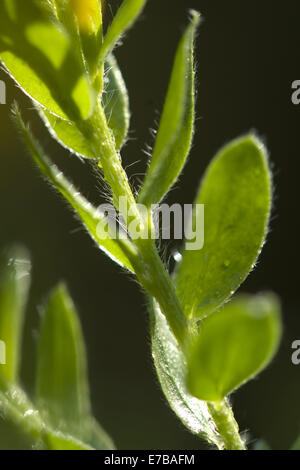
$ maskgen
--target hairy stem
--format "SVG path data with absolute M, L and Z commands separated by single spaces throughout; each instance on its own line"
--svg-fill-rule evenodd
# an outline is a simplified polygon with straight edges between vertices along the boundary
M 109 183 L 112 193 L 116 209 L 120 211 L 127 222 L 128 227 L 133 220 L 138 232 L 142 234 L 146 232 L 146 236 L 133 240 L 137 248 L 137 253 L 130 256 L 130 260 L 135 269 L 137 277 L 145 290 L 155 297 L 168 320 L 173 333 L 181 344 L 184 342 L 187 321 L 175 292 L 175 288 L 165 267 L 159 256 L 154 242 L 149 235 L 151 231 L 152 218 L 140 212 L 128 181 L 127 175 L 123 168 L 119 155 L 116 150 L 113 137 L 107 123 L 103 109 L 100 105 L 96 112 L 89 122 L 90 127 L 86 129 L 89 133 L 103 169 L 105 179 Z M 118 206 L 121 198 L 125 201 L 126 205 Z
M 107 122 L 105 114 L 102 105 L 98 104 L 93 114 L 87 123 L 83 123 L 84 128 L 83 130 L 87 135 L 99 160 L 103 169 L 105 179 L 108 183 L 111 189 L 114 203 L 116 209 L 121 211 L 126 221 L 135 219 L 143 223 L 133 194 L 125 171 L 121 162 L 120 156 L 115 147 L 115 141 Z M 123 197 L 126 202 L 126 206 L 119 207 L 119 203 Z
M 141 284 L 149 294 L 155 298 L 160 306 L 161 311 L 164 313 L 172 330 L 180 345 L 184 348 L 186 339 L 187 325 L 187 320 L 182 309 L 180 302 L 176 294 L 174 285 L 157 251 L 155 244 L 153 243 L 150 245 L 139 245 L 140 252 L 142 256 L 132 261 L 137 276 Z
M 104 177 L 111 189 L 115 207 L 123 215 L 128 226 L 131 221 L 135 221 L 135 227 L 140 234 L 151 234 L 152 215 L 146 217 L 140 211 L 132 191 L 125 171 L 122 166 L 120 157 L 115 147 L 114 139 L 108 125 L 103 108 L 99 104 L 93 116 L 85 123 L 80 123 L 81 129 L 92 143 L 95 152 L 103 169 Z M 154 241 L 148 236 L 133 240 L 137 249 L 136 253 L 127 253 L 140 283 L 148 293 L 156 299 L 183 351 L 185 351 L 186 343 L 192 339 L 193 331 L 184 313 L 170 276 L 159 255 Z M 209 404 L 209 409 L 226 449 L 243 450 L 245 447 L 240 437 L 237 424 L 234 418 L 233 413 L 226 401 L 219 404 Z M 120 198 L 124 198 L 126 205 L 120 205 Z
M 239 428 L 234 416 L 233 412 L 227 400 L 226 399 L 218 403 L 208 403 L 208 407 L 215 424 L 224 444 L 225 450 L 246 450 L 246 446 L 240 436 L 239 432 Z

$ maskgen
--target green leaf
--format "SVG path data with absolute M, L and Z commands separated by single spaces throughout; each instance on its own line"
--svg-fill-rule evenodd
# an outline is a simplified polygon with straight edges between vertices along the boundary
M 186 244 L 176 278 L 177 291 L 187 316 L 197 318 L 202 318 L 211 313 L 223 303 L 239 286 L 247 276 L 253 267 L 261 250 L 267 231 L 271 205 L 271 178 L 266 151 L 262 143 L 253 134 L 234 141 L 220 151 L 210 165 L 205 175 L 194 204 L 204 204 L 205 214 L 205 240 L 203 249 L 195 250 Z M 193 225 L 196 226 L 195 211 Z M 191 242 L 195 241 L 191 233 Z M 198 226 L 197 231 L 202 228 Z
M 268 365 L 277 351 L 281 336 L 281 326 L 280 307 L 277 297 L 272 294 L 262 294 L 255 296 L 240 296 L 224 306 L 221 310 L 203 320 L 199 328 L 199 334 L 192 349 L 188 363 L 188 376 L 187 381 L 190 392 L 199 399 L 211 402 L 218 402 L 246 382 L 257 375 L 260 371 Z
M 180 42 L 177 51 L 165 104 L 159 127 L 152 158 L 139 197 L 139 202 L 148 205 L 159 203 L 177 179 L 183 168 L 191 147 L 194 124 L 194 97 L 195 93 L 194 88 L 194 70 L 193 49 L 195 33 L 198 25 L 200 17 L 198 13 L 194 11 L 192 13 L 192 20 Z
M 32 157 L 40 169 L 43 175 L 47 177 L 56 189 L 60 192 L 73 208 L 78 215 L 91 236 L 95 241 L 101 250 L 105 252 L 108 256 L 121 266 L 134 271 L 126 253 L 130 252 L 134 249 L 132 243 L 126 239 L 122 240 L 118 238 L 112 238 L 108 236 L 104 237 L 102 231 L 98 230 L 99 224 L 102 225 L 106 221 L 106 217 L 104 213 L 99 211 L 86 200 L 64 176 L 60 170 L 45 156 L 43 151 L 38 143 L 33 136 L 30 130 L 27 128 L 17 107 L 15 109 L 16 123 L 21 132 L 27 147 Z
M 103 96 L 102 97 L 102 102 L 103 106 L 109 126 L 114 136 L 117 150 L 121 148 L 127 136 L 129 127 L 130 119 L 129 101 L 126 86 L 116 60 L 113 55 L 109 55 L 106 61 L 106 76 Z
M 84 430 L 86 416 L 90 416 L 90 407 L 87 374 L 86 353 L 80 325 L 74 306 L 65 286 L 61 284 L 52 294 L 47 304 L 41 327 L 38 354 L 38 359 L 36 393 L 38 406 L 49 422 L 54 427 L 62 425 L 65 431 L 72 433 L 76 432 L 81 435 Z
M 45 420 L 53 428 L 69 434 L 87 442 L 94 432 L 94 424 L 91 429 L 92 422 L 88 383 L 86 352 L 80 324 L 72 301 L 64 285 L 60 285 L 53 292 L 47 304 L 45 313 L 42 321 L 38 353 L 38 359 L 36 393 L 38 407 Z M 112 444 L 105 432 L 101 430 L 102 436 L 102 441 L 99 446 L 99 440 L 100 427 L 98 427 L 98 444 L 100 449 L 112 448 Z
M 89 158 L 94 159 L 96 157 L 90 144 L 89 140 L 85 138 L 85 137 L 78 127 L 74 122 L 65 120 L 60 118 L 45 110 L 39 108 L 38 111 L 40 116 L 44 122 L 48 130 L 52 137 L 56 139 L 61 145 L 74 154 L 79 157 Z
M 123 0 L 123 1 L 105 35 L 102 47 L 100 51 L 99 60 L 100 63 L 103 63 L 105 59 L 112 51 L 121 37 L 133 24 L 140 15 L 146 3 L 146 0 Z
M 177 342 L 169 327 L 165 317 L 160 311 L 157 304 L 151 301 L 150 308 L 151 331 L 152 347 L 152 354 L 157 374 L 163 391 L 172 409 L 185 426 L 194 434 L 198 435 L 221 448 L 222 446 L 219 437 L 211 419 L 206 403 L 195 398 L 187 391 L 185 382 L 186 368 L 187 367 L 185 358 L 179 347 Z
M 86 119 L 90 114 L 94 105 L 94 95 L 82 61 L 81 63 L 68 36 L 42 9 L 38 7 L 34 0 L 2 0 L 0 4 L 0 58 L 10 75 L 31 98 L 52 113 L 65 119 Z
M 126 87 L 122 76 L 114 56 L 109 56 L 106 62 L 107 71 L 105 89 L 102 98 L 103 106 L 109 126 L 114 136 L 117 150 L 119 150 L 127 136 L 130 118 L 129 103 Z M 74 122 L 62 119 L 38 107 L 38 111 L 50 133 L 60 144 L 79 157 L 89 158 L 93 159 L 97 158 L 89 141 Z
M 12 248 L 0 261 L 0 339 L 4 355 L 5 364 L 0 364 L 0 378 L 6 383 L 14 383 L 18 381 L 21 350 L 23 322 L 24 320 L 24 314 L 30 282 L 30 271 L 31 265 L 26 251 L 21 248 Z

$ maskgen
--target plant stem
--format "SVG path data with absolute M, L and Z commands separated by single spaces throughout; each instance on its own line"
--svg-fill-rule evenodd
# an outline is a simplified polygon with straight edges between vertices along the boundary
M 139 244 L 140 252 L 142 256 L 131 261 L 136 271 L 136 274 L 140 282 L 147 292 L 156 299 L 171 328 L 181 347 L 185 348 L 185 343 L 187 339 L 188 322 L 185 316 L 175 290 L 174 285 L 157 251 L 155 244 L 153 243 L 150 245 L 146 245 Z
M 215 424 L 224 444 L 225 450 L 246 450 L 246 446 L 240 436 L 239 432 L 239 428 L 237 423 L 234 417 L 233 412 L 227 400 L 226 399 L 218 403 L 208 403 L 208 407 Z
M 135 229 L 140 233 L 151 233 L 152 215 L 142 215 L 131 189 L 126 173 L 122 166 L 120 157 L 115 147 L 114 139 L 108 125 L 102 106 L 99 103 L 94 114 L 86 123 L 79 123 L 83 132 L 92 143 L 94 151 L 102 166 L 105 180 L 109 183 L 112 193 L 115 207 L 122 213 L 126 222 L 135 221 Z M 193 329 L 184 313 L 171 278 L 159 255 L 154 241 L 149 237 L 142 237 L 133 240 L 137 249 L 136 253 L 126 253 L 130 260 L 140 283 L 150 295 L 156 299 L 172 330 L 180 346 L 184 352 L 186 348 L 186 344 L 192 340 L 193 334 Z M 241 450 L 245 448 L 239 434 L 238 427 L 228 402 L 224 401 L 218 404 L 209 404 L 209 409 L 226 449 Z M 126 206 L 119 207 L 120 198 L 125 198 Z
M 140 227 L 137 232 L 151 234 L 151 229 L 152 217 L 146 217 L 141 214 L 129 184 L 126 172 L 124 170 L 119 155 L 116 150 L 114 140 L 106 120 L 105 114 L 101 106 L 97 106 L 99 107 L 89 121 L 90 127 L 86 129 L 89 133 L 102 166 L 105 178 L 110 185 L 116 209 L 120 210 L 129 225 L 131 221 L 135 221 L 136 227 Z M 141 284 L 158 302 L 162 311 L 165 315 L 175 336 L 181 344 L 184 342 L 187 328 L 187 321 L 175 291 L 174 286 L 166 269 L 157 251 L 154 241 L 147 235 L 145 239 L 141 238 L 134 240 L 137 250 L 137 254 L 130 255 L 130 260 L 135 269 L 138 278 Z M 119 207 L 120 198 L 125 198 L 127 207 Z
M 121 198 L 125 198 L 127 204 L 126 208 L 120 208 L 127 223 L 129 214 L 130 219 L 137 219 L 142 223 L 141 217 L 126 174 L 121 162 L 120 156 L 115 147 L 115 141 L 107 122 L 105 114 L 102 105 L 98 104 L 93 115 L 86 123 L 80 123 L 87 137 L 91 142 L 93 146 L 95 155 L 97 156 L 102 166 L 105 180 L 108 182 L 112 192 L 114 204 L 117 210 L 119 210 L 119 203 Z

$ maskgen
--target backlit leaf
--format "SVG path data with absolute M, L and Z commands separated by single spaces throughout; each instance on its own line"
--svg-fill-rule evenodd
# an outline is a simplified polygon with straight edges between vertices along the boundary
M 187 242 L 176 278 L 177 291 L 188 317 L 201 318 L 211 313 L 225 301 L 235 291 L 248 275 L 255 263 L 263 245 L 267 231 L 271 205 L 271 178 L 266 151 L 262 143 L 253 134 L 236 140 L 222 149 L 209 166 L 196 197 L 195 204 L 204 204 L 205 215 L 204 226 L 205 239 L 203 248 L 197 250 L 191 249 Z M 199 237 L 199 230 L 204 229 L 194 220 L 194 227 Z
M 99 61 L 103 63 L 105 59 L 112 51 L 122 36 L 133 24 L 141 13 L 145 5 L 147 0 L 123 0 L 123 1 L 115 16 L 106 33 L 100 53 Z
M 273 358 L 278 348 L 281 335 L 281 327 L 280 308 L 277 298 L 271 294 L 262 294 L 255 296 L 240 296 L 224 306 L 221 310 L 206 318 L 200 323 L 199 334 L 192 349 L 188 364 L 188 386 L 191 393 L 200 399 L 212 402 L 221 400 L 237 388 L 257 375 L 262 369 L 266 367 Z
M 127 136 L 129 127 L 130 117 L 129 102 L 128 95 L 125 83 L 117 63 L 113 55 L 110 55 L 106 61 L 106 78 L 104 87 L 104 91 L 102 99 L 103 106 L 109 126 L 113 133 L 115 140 L 117 151 L 121 148 Z
M 196 30 L 199 23 L 199 14 L 196 12 L 192 12 L 192 20 L 179 44 L 176 55 L 169 87 L 158 131 L 153 153 L 147 173 L 139 195 L 139 202 L 148 205 L 159 203 L 177 179 L 182 170 L 191 147 L 194 123 L 194 75 L 193 52 L 194 39 Z

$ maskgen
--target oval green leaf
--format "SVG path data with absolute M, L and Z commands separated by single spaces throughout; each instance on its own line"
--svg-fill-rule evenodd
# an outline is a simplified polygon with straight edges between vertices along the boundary
M 187 381 L 190 392 L 199 399 L 211 402 L 218 402 L 246 382 L 255 376 L 270 363 L 278 348 L 281 335 L 281 329 L 280 306 L 276 296 L 272 294 L 263 294 L 255 296 L 241 296 L 226 305 L 218 312 L 204 319 L 199 327 L 199 334 L 192 349 L 188 363 L 188 374 Z
M 190 234 L 190 241 L 186 243 L 176 277 L 177 291 L 186 313 L 189 318 L 202 318 L 210 314 L 222 304 L 239 286 L 247 276 L 253 267 L 260 252 L 266 236 L 271 206 L 271 178 L 266 151 L 262 143 L 253 134 L 234 141 L 221 150 L 209 166 L 194 204 L 204 204 L 205 216 L 204 231 L 205 235 L 204 248 L 196 250 L 193 245 L 197 246 L 194 235 Z M 199 230 L 203 229 L 195 219 L 196 210 L 193 216 L 193 225 L 199 238 Z
M 179 44 L 176 55 L 169 87 L 159 127 L 152 158 L 144 181 L 139 196 L 139 202 L 148 206 L 159 203 L 178 178 L 183 168 L 190 150 L 192 142 L 194 123 L 194 106 L 195 104 L 193 47 L 195 34 L 200 18 L 199 13 L 192 11 L 192 20 Z

